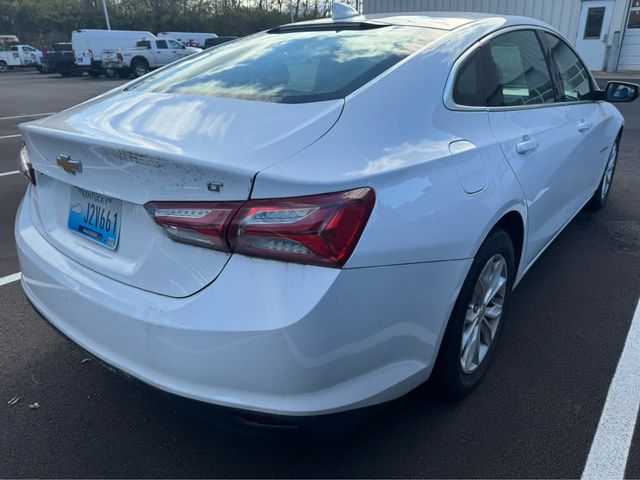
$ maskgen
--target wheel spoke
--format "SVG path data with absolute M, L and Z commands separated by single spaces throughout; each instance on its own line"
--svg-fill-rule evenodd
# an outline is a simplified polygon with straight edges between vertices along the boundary
M 486 319 L 483 319 L 480 324 L 480 343 L 481 343 L 488 347 L 491 343 L 493 339 L 494 332 Z
M 479 351 L 479 327 L 477 323 L 470 331 L 465 347 L 463 349 L 461 359 L 465 371 L 469 372 L 473 371 L 478 364 L 477 356 Z
M 492 267 L 491 276 L 488 289 L 487 289 L 482 302 L 486 305 L 488 305 L 498 293 L 506 283 L 506 279 L 502 275 L 503 265 L 502 260 L 498 260 Z
M 502 312 L 502 305 L 496 304 L 492 305 L 491 305 L 485 309 L 485 315 L 488 320 L 495 320 L 499 318 L 501 316 Z

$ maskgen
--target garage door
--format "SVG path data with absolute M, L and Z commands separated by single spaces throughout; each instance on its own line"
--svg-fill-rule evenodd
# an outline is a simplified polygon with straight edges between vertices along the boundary
M 627 28 L 625 33 L 621 50 L 618 68 L 620 70 L 640 70 L 640 0 L 633 0 L 631 3 Z

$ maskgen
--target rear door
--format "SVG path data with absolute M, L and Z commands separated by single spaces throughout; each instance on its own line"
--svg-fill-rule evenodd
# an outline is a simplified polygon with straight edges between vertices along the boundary
M 533 261 L 536 257 L 570 219 L 575 212 L 576 199 L 582 188 L 577 186 L 575 180 L 577 167 L 573 153 L 580 138 L 575 122 L 569 118 L 563 104 L 557 101 L 558 92 L 541 43 L 535 30 L 516 30 L 494 37 L 484 47 L 486 51 L 485 77 L 494 81 L 488 101 L 490 123 L 492 130 L 523 189 L 528 207 L 528 241 L 525 256 L 525 266 Z

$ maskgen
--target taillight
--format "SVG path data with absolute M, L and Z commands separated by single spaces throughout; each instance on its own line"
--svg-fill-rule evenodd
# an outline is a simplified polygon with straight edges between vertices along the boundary
M 116 55 L 116 57 L 118 61 L 122 61 L 124 60 L 123 56 L 119 51 Z
M 36 176 L 25 144 L 22 144 L 19 150 L 18 161 L 19 169 L 20 173 L 26 177 L 33 185 L 36 185 Z
M 226 252 L 230 251 L 227 241 L 227 230 L 231 219 L 243 202 L 231 202 L 227 203 L 217 202 L 149 202 L 144 206 L 158 225 L 162 226 L 166 234 L 175 240 L 217 250 Z
M 88 53 L 91 61 L 95 60 L 94 59 L 94 55 L 92 50 L 90 49 L 88 49 Z
M 350 191 L 303 197 L 263 200 L 250 200 L 246 202 L 150 202 L 144 206 L 170 237 L 176 240 L 222 251 L 300 263 L 339 267 L 343 266 L 353 251 L 365 227 L 375 202 L 375 194 L 371 188 L 361 188 Z

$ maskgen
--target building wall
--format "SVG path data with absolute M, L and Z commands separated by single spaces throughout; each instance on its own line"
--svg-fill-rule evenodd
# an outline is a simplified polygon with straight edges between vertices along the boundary
M 537 18 L 548 23 L 556 28 L 572 42 L 575 43 L 582 0 L 363 0 L 363 14 L 397 12 L 452 11 L 462 12 L 461 11 L 504 14 L 509 15 L 519 15 Z

